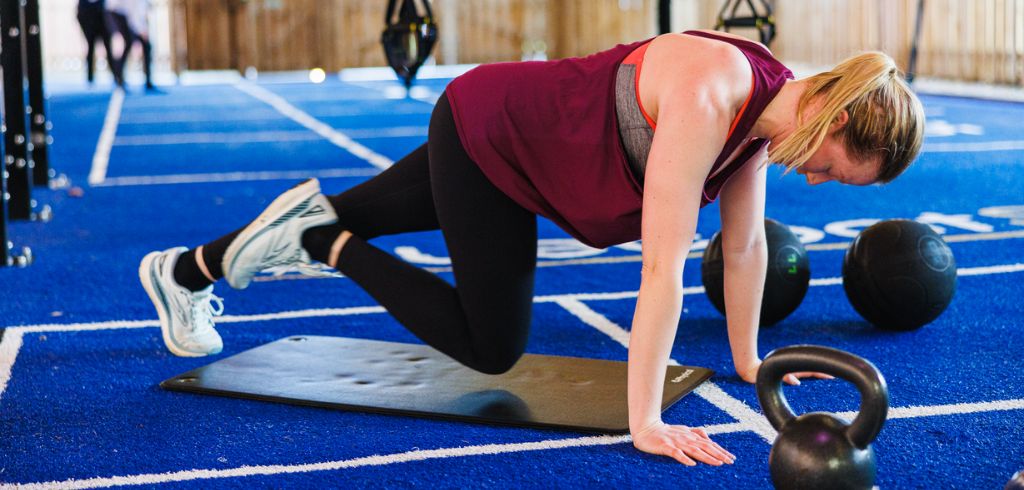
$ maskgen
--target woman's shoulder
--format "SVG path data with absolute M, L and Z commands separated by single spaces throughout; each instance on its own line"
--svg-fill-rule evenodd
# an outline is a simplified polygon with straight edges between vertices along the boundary
M 722 73 L 731 76 L 750 72 L 749 62 L 742 50 L 732 44 L 702 37 L 678 33 L 670 33 L 658 36 L 653 39 L 647 51 L 645 65 L 648 59 L 654 63 L 711 73 Z
M 716 40 L 685 34 L 665 34 L 654 39 L 649 47 L 645 57 L 644 70 L 650 69 L 662 80 L 656 84 L 666 90 L 692 92 L 694 87 L 685 86 L 696 83 L 704 89 L 726 96 L 731 102 L 737 99 L 741 105 L 751 88 L 752 78 L 752 68 L 745 54 L 734 45 Z
M 739 40 L 756 46 L 764 50 L 771 55 L 771 50 L 765 45 L 761 43 L 739 35 L 721 31 L 704 29 L 687 30 L 686 32 L 694 32 L 706 34 L 723 38 Z M 690 37 L 696 37 L 695 35 Z M 685 35 L 684 31 L 683 35 Z

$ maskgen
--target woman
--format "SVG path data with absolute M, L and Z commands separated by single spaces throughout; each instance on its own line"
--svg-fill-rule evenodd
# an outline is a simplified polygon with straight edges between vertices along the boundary
M 763 223 L 766 163 L 776 161 L 804 175 L 811 185 L 833 180 L 857 186 L 890 181 L 907 168 L 921 147 L 924 112 L 888 56 L 874 52 L 849 59 L 829 72 L 799 81 L 760 44 L 716 32 L 692 31 L 618 47 L 586 57 L 555 61 L 483 65 L 452 81 L 433 110 L 427 143 L 369 181 L 333 197 L 323 197 L 315 180 L 306 181 L 280 196 L 249 226 L 194 250 L 178 248 L 146 255 L 139 274 L 159 313 L 164 340 L 175 355 L 208 355 L 222 350 L 211 319 L 222 310 L 211 285 L 223 276 L 234 288 L 246 288 L 254 274 L 271 266 L 297 265 L 311 271 L 310 260 L 322 262 L 353 279 L 417 337 L 469 367 L 489 374 L 507 371 L 523 353 L 530 322 L 536 254 L 536 215 L 546 216 L 588 246 L 603 247 L 642 238 L 642 279 L 632 326 L 628 368 L 629 423 L 635 447 L 691 465 L 732 463 L 735 458 L 698 429 L 663 424 L 659 409 L 666 365 L 682 306 L 682 270 L 694 236 L 699 208 L 720 196 L 729 336 L 735 368 L 743 379 L 753 383 L 760 363 L 756 348 L 758 317 L 767 261 Z M 367 244 L 366 240 L 383 235 L 434 229 L 444 232 L 457 287 Z M 797 373 L 786 380 L 791 383 L 815 373 Z

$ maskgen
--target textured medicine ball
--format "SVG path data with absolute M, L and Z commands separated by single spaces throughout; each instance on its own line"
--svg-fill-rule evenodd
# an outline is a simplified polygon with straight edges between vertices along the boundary
M 760 315 L 760 325 L 764 327 L 776 324 L 794 311 L 801 303 L 808 289 L 810 274 L 808 257 L 805 248 L 798 238 L 786 225 L 771 219 L 765 219 L 765 226 L 768 249 L 768 264 Z M 720 233 L 715 233 L 704 252 L 701 269 L 702 279 L 707 297 L 719 312 L 725 315 L 724 282 L 724 266 Z
M 941 314 L 950 303 L 956 288 L 957 271 L 953 253 L 944 240 L 927 225 L 909 220 L 886 220 L 875 224 L 862 231 L 847 250 L 843 265 L 843 286 L 850 303 L 863 318 L 880 328 L 891 330 L 912 330 L 931 322 Z

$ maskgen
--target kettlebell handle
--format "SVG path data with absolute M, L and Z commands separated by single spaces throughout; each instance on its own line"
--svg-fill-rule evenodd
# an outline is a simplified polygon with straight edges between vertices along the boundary
M 790 373 L 808 371 L 820 372 L 844 379 L 855 385 L 861 394 L 860 412 L 846 430 L 847 437 L 859 449 L 865 449 L 877 436 L 886 420 L 888 408 L 888 390 L 884 377 L 871 362 L 853 354 L 833 348 L 810 345 L 798 345 L 777 349 L 766 356 L 757 374 L 756 389 L 759 401 L 768 420 L 776 430 L 781 430 L 784 425 L 796 417 L 783 394 L 782 385 L 784 376 Z

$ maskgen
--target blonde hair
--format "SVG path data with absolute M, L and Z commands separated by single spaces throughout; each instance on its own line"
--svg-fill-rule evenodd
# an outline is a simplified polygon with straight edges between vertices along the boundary
M 925 116 L 921 103 L 904 80 L 895 63 L 888 55 L 878 52 L 868 52 L 847 59 L 828 72 L 820 73 L 805 80 L 807 88 L 798 101 L 796 130 L 768 152 L 771 161 L 785 163 L 789 170 L 797 168 L 806 162 L 821 145 L 831 126 L 845 109 L 849 116 L 848 121 L 837 133 L 851 157 L 865 162 L 878 156 L 882 159 L 876 182 L 887 183 L 899 176 L 911 163 L 919 152 L 923 140 Z M 806 121 L 802 120 L 807 106 L 818 97 L 822 99 L 821 110 Z

